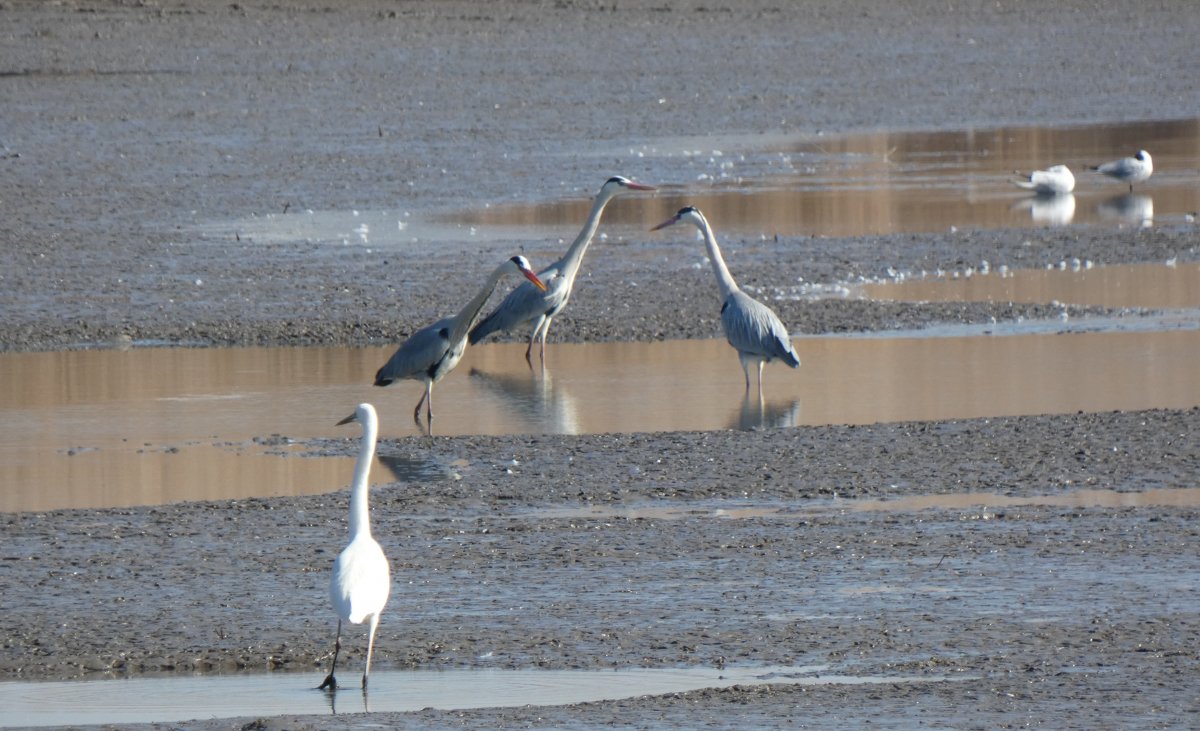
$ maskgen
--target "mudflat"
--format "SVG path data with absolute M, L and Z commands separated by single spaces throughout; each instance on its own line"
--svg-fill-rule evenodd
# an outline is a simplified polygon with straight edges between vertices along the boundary
M 210 224 L 289 210 L 401 207 L 436 212 L 568 196 L 589 197 L 611 173 L 666 186 L 692 180 L 685 159 L 635 155 L 637 145 L 659 139 L 1195 117 L 1195 40 L 1200 23 L 1191 3 L 898 3 L 510 2 L 49 3 L 9 1 L 0 6 L 0 348 L 51 349 L 127 338 L 210 345 L 391 343 L 457 306 L 508 250 L 482 241 L 403 254 L 307 242 L 265 243 L 206 233 Z M 834 672 L 961 677 L 917 686 L 754 686 L 559 707 L 258 719 L 261 728 L 702 727 L 780 726 L 1178 728 L 1192 726 L 1200 706 L 1196 532 L 1200 412 L 1184 410 L 735 432 L 388 440 L 382 448 L 447 464 L 445 479 L 376 489 L 374 524 L 397 579 L 376 647 L 376 667 L 609 667 L 744 664 L 820 664 Z M 3 515 L 0 673 L 7 679 L 52 679 L 157 672 L 296 670 L 299 684 L 319 683 L 333 625 L 323 587 L 344 533 L 345 494 L 110 510 Z M 763 286 L 779 279 L 830 282 L 900 270 L 1044 266 L 1075 257 L 1105 263 L 1196 260 L 1200 233 L 1185 226 L 1078 228 L 755 241 L 738 252 L 738 280 Z M 695 245 L 656 239 L 636 257 L 597 250 L 553 337 L 587 341 L 715 336 L 709 273 L 692 269 Z M 834 299 L 777 303 L 793 329 L 815 333 L 1055 315 L 1054 306 L 898 304 Z M 923 511 L 902 498 L 976 493 L 979 501 Z M 525 246 L 535 265 L 562 253 L 557 237 Z M 1128 501 L 1061 502 L 1082 490 L 1129 495 Z M 308 444 L 313 453 L 352 454 L 350 440 Z M 251 719 L 189 722 L 193 728 L 240 728 Z M 348 669 L 363 656 L 347 641 Z

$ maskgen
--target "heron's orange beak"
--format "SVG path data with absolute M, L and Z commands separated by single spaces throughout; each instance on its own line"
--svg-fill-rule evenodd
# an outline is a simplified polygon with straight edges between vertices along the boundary
M 532 270 L 522 269 L 522 273 L 525 277 L 542 291 L 546 291 L 547 287 Z
M 625 187 L 631 190 L 648 191 L 653 191 L 658 189 L 653 186 L 634 182 L 630 181 Z
M 657 225 L 650 230 L 655 231 L 665 228 L 674 224 L 678 221 L 678 216 L 672 216 L 671 218 Z

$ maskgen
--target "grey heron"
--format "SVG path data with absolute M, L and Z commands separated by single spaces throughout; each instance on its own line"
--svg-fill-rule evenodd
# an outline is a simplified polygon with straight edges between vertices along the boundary
M 422 380 L 425 384 L 425 390 L 413 413 L 414 421 L 420 423 L 419 415 L 422 403 L 426 404 L 428 421 L 432 422 L 432 386 L 453 369 L 461 359 L 467 346 L 467 335 L 501 277 L 510 273 L 519 273 L 529 280 L 532 287 L 545 291 L 546 286 L 534 272 L 525 257 L 518 255 L 506 260 L 492 272 L 482 289 L 455 316 L 442 319 L 413 333 L 376 373 L 374 386 L 386 386 L 403 379 Z
M 1075 179 L 1073 174 L 1066 165 L 1056 164 L 1044 170 L 1034 171 L 1024 178 L 1013 181 L 1020 187 L 1032 191 L 1036 194 L 1045 196 L 1064 195 L 1073 191 L 1075 186 Z
M 534 286 L 524 283 L 515 289 L 485 318 L 470 331 L 470 344 L 478 343 L 493 333 L 505 331 L 533 322 L 525 359 L 531 362 L 531 352 L 535 339 L 540 339 L 540 356 L 544 362 L 546 336 L 552 320 L 566 305 L 570 297 L 573 285 L 587 248 L 593 238 L 606 205 L 611 199 L 628 190 L 648 191 L 656 189 L 652 186 L 636 183 L 620 176 L 613 176 L 604 183 L 595 199 L 584 226 L 563 257 L 539 272 L 539 276 L 546 286 L 540 290 Z
M 329 594 L 332 605 L 339 617 L 333 658 L 329 673 L 318 689 L 333 691 L 337 689 L 335 670 L 340 647 L 340 636 L 343 620 L 357 625 L 368 621 L 369 634 L 362 688 L 367 688 L 374 641 L 381 613 L 390 594 L 390 572 L 387 559 L 381 547 L 370 533 L 368 501 L 368 478 L 375 450 L 378 427 L 377 416 L 372 404 L 362 403 L 357 406 L 354 413 L 339 421 L 338 425 L 356 422 L 361 424 L 363 431 L 352 482 L 349 515 L 350 540 L 335 560 L 330 581 Z
M 749 365 L 757 362 L 758 372 L 758 387 L 760 398 L 762 393 L 762 372 L 765 363 L 777 358 L 793 368 L 800 366 L 800 360 L 793 346 L 787 329 L 774 311 L 741 290 L 728 270 L 711 227 L 700 211 L 692 206 L 681 209 L 671 218 L 651 230 L 659 230 L 683 221 L 694 225 L 703 235 L 722 300 L 721 321 L 728 342 L 738 353 L 745 377 L 747 393 L 750 388 Z
M 1139 150 L 1135 155 L 1088 168 L 1113 178 L 1128 183 L 1130 192 L 1132 192 L 1134 184 L 1144 182 L 1153 174 L 1153 163 L 1150 154 L 1144 150 Z

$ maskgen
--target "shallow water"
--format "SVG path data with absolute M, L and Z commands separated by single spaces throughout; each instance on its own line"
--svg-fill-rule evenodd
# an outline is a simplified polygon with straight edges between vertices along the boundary
M 604 519 L 611 518 L 656 520 L 691 519 L 705 517 L 720 520 L 764 519 L 806 521 L 819 514 L 854 512 L 879 512 L 908 513 L 925 510 L 978 511 L 983 517 L 998 510 L 1026 507 L 1127 508 L 1200 507 L 1200 488 L 1176 488 L 1129 491 L 1086 489 L 1074 490 L 1048 495 L 1013 496 L 982 492 L 974 492 L 922 495 L 882 500 L 853 499 L 807 500 L 797 504 L 774 503 L 734 507 L 693 503 L 686 506 L 645 504 L 636 506 L 598 505 L 584 507 L 537 509 L 525 515 L 545 519 Z
M 1071 322 L 1039 323 L 1027 334 L 1012 326 L 994 326 L 937 338 L 924 331 L 873 336 L 796 338 L 803 365 L 795 371 L 776 364 L 766 368 L 764 400 L 745 396 L 742 372 L 735 354 L 723 340 L 549 345 L 546 370 L 528 368 L 522 343 L 491 344 L 469 349 L 463 363 L 434 389 L 435 434 L 590 433 L 761 428 L 1200 406 L 1200 333 L 1195 316 L 1182 316 L 1173 329 L 1131 329 L 1070 332 Z M 147 349 L 0 354 L 0 511 L 33 511 L 69 507 L 101 507 L 330 492 L 349 484 L 351 459 L 297 457 L 295 442 L 319 437 L 357 440 L 358 428 L 334 426 L 362 400 L 378 406 L 383 439 L 422 434 L 410 416 L 423 388 L 413 381 L 382 389 L 371 387 L 371 376 L 393 348 L 338 348 Z M 413 480 L 446 473 L 452 466 L 398 459 L 383 443 L 375 481 Z
M 1056 302 L 1075 305 L 1113 308 L 1200 309 L 1200 263 L 1137 264 L 1099 267 L 1090 262 L 1074 260 L 1041 270 L 973 270 L 968 272 L 928 273 L 924 276 L 861 285 L 856 290 L 870 299 L 935 302 L 958 302 L 977 301 L 1032 303 Z
M 1063 127 L 1015 127 L 788 137 L 761 136 L 656 140 L 628 152 L 651 158 L 684 158 L 694 178 L 686 181 L 644 181 L 661 186 L 657 194 L 615 201 L 607 210 L 601 230 L 635 241 L 653 241 L 664 235 L 647 232 L 683 205 L 698 205 L 718 230 L 743 235 L 859 236 L 891 233 L 1076 224 L 1130 226 L 1185 222 L 1200 209 L 1200 187 L 1195 183 L 1200 161 L 1200 118 Z M 472 211 L 295 210 L 209 226 L 214 231 L 260 241 L 324 241 L 387 248 L 410 248 L 442 242 L 520 240 L 573 234 L 591 206 L 591 190 L 582 197 L 541 203 L 488 205 Z M 1152 152 L 1155 168 L 1153 178 L 1134 189 L 1085 168 L 1134 153 L 1130 139 Z M 1013 184 L 1014 172 L 1026 173 L 1060 163 L 1070 166 L 1078 182 L 1072 195 L 1048 198 L 1033 196 Z
M 757 428 L 1153 408 L 1186 408 L 1200 404 L 1198 309 L 1200 305 L 1200 264 L 1095 267 L 1089 262 L 1064 262 L 1049 271 L 976 270 L 864 284 L 852 293 L 877 299 L 1044 302 L 1176 310 L 1161 317 L 1085 323 L 1062 321 L 850 337 L 800 337 L 801 370 L 768 367 L 764 400 L 743 397 L 742 370 L 724 341 L 551 345 L 547 369 L 527 369 L 518 344 L 473 347 L 455 372 L 435 388 L 435 434 L 583 433 Z M 390 348 L 134 350 L 0 355 L 0 511 L 22 511 L 328 492 L 347 484 L 351 459 L 290 457 L 299 439 L 357 437 L 356 429 L 331 426 L 361 400 L 379 406 L 383 438 L 420 434 L 409 416 L 421 390 L 414 381 L 379 390 L 368 384 Z M 664 186 L 658 194 L 613 202 L 604 226 L 650 242 L 648 230 L 686 201 L 700 205 L 721 228 L 747 234 L 848 235 L 970 227 L 1004 228 L 1037 222 L 1129 225 L 1184 220 L 1200 203 L 1195 173 L 1200 164 L 1200 119 L 1055 128 L 1009 128 L 780 138 L 758 136 L 720 140 L 658 140 L 637 151 L 638 155 L 685 158 L 697 173 L 687 185 Z M 587 198 L 532 205 L 492 206 L 476 211 L 294 211 L 216 226 L 256 240 L 319 240 L 366 246 L 405 247 L 444 241 L 555 236 L 574 231 L 591 202 Z M 1157 173 L 1133 193 L 1083 167 L 1124 153 L 1131 138 L 1153 152 Z M 1012 172 L 1058 163 L 1071 165 L 1079 183 L 1071 200 L 1033 198 L 1011 185 Z M 445 473 L 449 467 L 391 457 L 383 447 L 376 480 L 410 480 Z
M 332 695 L 312 689 L 319 678 L 310 675 L 282 674 L 116 679 L 92 681 L 0 683 L 0 706 L 6 708 L 0 726 L 51 726 L 150 723 L 167 723 L 195 719 L 372 712 L 407 712 L 429 708 L 450 709 L 560 705 L 753 684 L 823 685 L 945 682 L 952 678 L 936 675 L 860 676 L 825 673 L 825 666 L 800 667 L 641 669 L 605 671 L 477 670 L 463 671 L 378 671 L 371 674 L 369 693 L 363 694 L 357 687 L 345 688 Z

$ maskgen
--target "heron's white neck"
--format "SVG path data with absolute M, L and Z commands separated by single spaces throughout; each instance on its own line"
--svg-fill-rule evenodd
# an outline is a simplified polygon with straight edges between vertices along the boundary
M 739 289 L 724 260 L 714 234 L 706 219 L 703 219 L 701 229 L 705 242 L 708 254 L 721 295 L 722 300 L 726 299 L 729 295 Z
M 351 540 L 360 536 L 370 536 L 368 497 L 369 489 L 368 479 L 375 451 L 378 427 L 377 420 L 374 414 L 368 414 L 363 424 L 363 434 L 361 439 L 359 453 L 356 461 L 351 491 L 349 525 Z
M 593 238 L 604 210 L 609 201 L 615 197 L 615 193 L 604 190 L 594 200 L 591 210 L 585 223 L 579 234 L 558 263 L 559 270 L 559 276 L 568 281 L 573 280 L 580 266 L 587 248 Z

